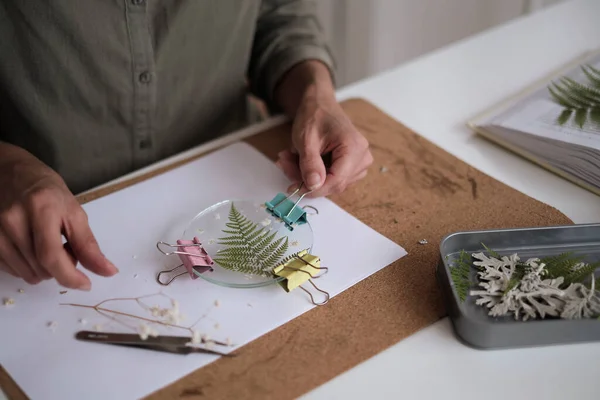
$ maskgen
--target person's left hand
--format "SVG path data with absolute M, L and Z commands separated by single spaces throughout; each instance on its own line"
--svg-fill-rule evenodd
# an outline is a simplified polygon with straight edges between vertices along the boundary
M 276 165 L 283 170 L 287 177 L 295 183 L 288 188 L 290 192 L 298 188 L 300 184 L 304 181 L 304 188 L 313 191 L 306 197 L 318 197 L 341 193 L 350 185 L 365 177 L 368 169 L 373 162 L 368 141 L 354 126 L 334 97 L 328 98 L 305 98 L 300 104 L 294 119 L 292 131 L 292 148 L 280 152 Z M 324 162 L 324 158 L 329 158 L 328 162 Z

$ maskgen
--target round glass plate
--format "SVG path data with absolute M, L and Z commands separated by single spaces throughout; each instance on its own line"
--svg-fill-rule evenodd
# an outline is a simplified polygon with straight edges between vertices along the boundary
M 202 273 L 194 271 L 197 276 L 212 283 L 226 287 L 241 288 L 251 288 L 262 287 L 279 282 L 284 279 L 269 272 L 283 259 L 303 250 L 311 251 L 313 244 L 313 232 L 309 222 L 297 225 L 290 231 L 283 222 L 269 213 L 263 202 L 247 200 L 225 200 L 202 211 L 188 224 L 183 237 L 189 240 L 197 237 L 208 254 L 214 261 L 213 270 Z

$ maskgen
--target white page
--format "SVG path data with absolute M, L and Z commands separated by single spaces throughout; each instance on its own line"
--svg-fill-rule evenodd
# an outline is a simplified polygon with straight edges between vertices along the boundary
M 77 341 L 72 337 L 76 332 L 101 323 L 113 330 L 126 331 L 90 309 L 58 306 L 65 302 L 92 305 L 108 298 L 141 296 L 161 291 L 178 300 L 189 320 L 195 319 L 218 300 L 220 304 L 200 326 L 216 339 L 229 338 L 239 347 L 315 307 L 300 288 L 288 293 L 277 285 L 254 289 L 232 289 L 214 285 L 201 279 L 180 278 L 168 287 L 157 285 L 155 276 L 158 271 L 178 264 L 177 260 L 163 255 L 155 248 L 156 242 L 162 240 L 172 243 L 179 238 L 189 221 L 206 207 L 225 199 L 244 198 L 269 200 L 278 192 L 284 191 L 289 183 L 272 162 L 247 144 L 238 143 L 159 176 L 85 205 L 91 226 L 105 254 L 121 271 L 109 279 L 88 274 L 92 280 L 92 291 L 88 293 L 71 290 L 61 296 L 62 288 L 53 281 L 31 287 L 5 274 L 0 275 L 0 296 L 14 298 L 15 304 L 10 307 L 0 306 L 0 362 L 31 399 L 131 399 L 143 397 L 215 360 L 217 356 L 200 354 L 184 356 Z M 310 217 L 315 243 L 313 251 L 330 270 L 314 283 L 334 296 L 405 255 L 404 249 L 365 225 L 328 200 L 323 198 L 302 201 L 318 208 L 319 214 Z M 46 325 L 51 321 L 58 323 L 54 331 Z M 81 317 L 88 321 L 85 327 L 78 322 Z M 170 334 L 187 334 L 179 330 Z
M 555 78 L 540 85 L 531 93 L 512 104 L 497 115 L 491 116 L 485 121 L 478 122 L 482 125 L 495 125 L 529 133 L 544 138 L 548 138 L 568 143 L 572 143 L 599 150 L 600 146 L 600 127 L 589 124 L 585 125 L 583 129 L 576 125 L 572 116 L 569 122 L 561 126 L 556 121 L 563 110 L 561 106 L 554 102 L 548 88 L 552 81 L 560 84 L 560 78 L 565 76 L 581 83 L 589 83 L 580 65 L 590 65 L 600 69 L 600 54 L 593 54 L 577 65 L 561 73 Z

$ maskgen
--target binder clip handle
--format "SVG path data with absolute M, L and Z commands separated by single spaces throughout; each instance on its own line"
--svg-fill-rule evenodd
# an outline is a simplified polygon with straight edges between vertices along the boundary
M 156 278 L 158 283 L 165 286 L 170 284 L 173 280 L 182 275 L 186 275 L 186 272 L 181 273 L 172 278 L 168 282 L 163 282 L 160 278 L 162 274 L 171 272 L 179 268 L 184 267 L 192 279 L 198 279 L 197 273 L 202 273 L 213 270 L 214 261 L 208 254 L 197 237 L 194 237 L 193 240 L 177 240 L 177 244 L 171 244 L 161 241 L 156 244 L 159 251 L 167 256 L 177 254 L 182 264 L 172 269 L 159 272 Z M 172 251 L 164 251 L 161 247 L 167 246 L 176 249 Z
M 294 202 L 289 199 L 298 193 L 304 185 L 303 181 L 300 186 L 292 193 L 286 196 L 282 193 L 280 193 L 271 200 L 265 203 L 268 212 L 273 216 L 283 221 L 286 227 L 292 232 L 294 228 L 294 224 L 303 224 L 307 222 L 306 213 L 303 208 L 298 206 L 298 204 L 306 195 L 311 193 L 313 191 L 308 191 L 304 193 Z

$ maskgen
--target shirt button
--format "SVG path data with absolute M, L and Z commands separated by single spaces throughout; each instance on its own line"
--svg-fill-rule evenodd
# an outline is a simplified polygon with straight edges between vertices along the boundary
M 139 81 L 142 83 L 149 83 L 151 80 L 151 74 L 147 71 L 143 72 L 139 75 Z
M 145 0 L 132 0 L 132 3 L 135 5 L 140 5 L 144 4 Z

